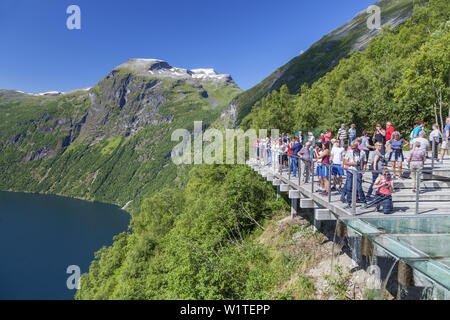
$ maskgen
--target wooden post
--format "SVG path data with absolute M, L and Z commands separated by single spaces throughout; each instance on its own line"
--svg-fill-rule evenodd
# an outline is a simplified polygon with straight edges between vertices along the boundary
M 366 257 L 371 257 L 373 253 L 373 245 L 369 239 L 365 236 L 362 236 L 361 249 L 361 254 Z
M 291 217 L 292 219 L 296 216 L 298 212 L 297 213 L 298 209 L 298 199 L 291 199 Z
M 409 286 L 415 286 L 414 281 L 413 270 L 409 265 L 402 261 L 399 261 L 398 268 L 398 283 L 399 283 L 404 286 L 408 287 Z
M 347 236 L 347 227 L 343 222 L 339 221 L 337 221 L 336 231 L 336 235 L 340 237 L 338 238 L 343 238 Z

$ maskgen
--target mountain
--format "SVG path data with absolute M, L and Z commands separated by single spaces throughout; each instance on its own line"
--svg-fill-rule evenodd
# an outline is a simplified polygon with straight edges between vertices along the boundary
M 373 291 L 367 289 L 366 276 L 371 276 L 362 270 L 356 273 L 350 258 L 347 264 L 340 261 L 330 277 L 330 260 L 334 245 L 307 221 L 313 221 L 312 212 L 302 211 L 303 217 L 290 218 L 290 202 L 287 196 L 277 197 L 274 187 L 246 165 L 202 165 L 191 168 L 189 180 L 185 188 L 164 190 L 145 200 L 138 215 L 133 216 L 129 231 L 116 236 L 112 246 L 104 247 L 97 252 L 88 272 L 82 275 L 75 299 L 156 299 L 181 300 L 204 299 L 208 300 L 287 299 L 374 299 Z M 287 85 L 267 95 L 253 110 L 250 124 L 255 128 L 277 128 L 293 133 L 296 128 L 337 129 L 342 122 L 355 121 L 358 131 L 373 129 L 377 123 L 391 120 L 403 136 L 407 136 L 416 117 L 425 120 L 428 129 L 440 112 L 443 116 L 449 112 L 450 4 L 449 0 L 432 0 L 415 4 L 413 16 L 394 29 L 383 31 L 379 36 L 372 39 L 365 50 L 353 52 L 349 58 L 341 60 L 336 67 L 298 95 L 288 93 Z M 321 229 L 329 238 L 333 236 L 334 230 L 330 225 Z M 383 299 L 390 297 L 383 291 Z
M 230 75 L 218 74 L 212 69 L 196 69 L 190 70 L 173 67 L 164 61 L 155 59 L 132 59 L 115 68 L 94 87 L 65 93 L 49 92 L 35 94 L 0 89 L 0 190 L 9 190 L 59 194 L 85 199 L 114 203 L 122 206 L 132 200 L 131 208 L 137 208 L 143 198 L 164 185 L 182 185 L 186 179 L 185 167 L 175 167 L 170 158 L 170 151 L 177 142 L 170 142 L 171 132 L 179 127 L 193 130 L 193 121 L 202 120 L 205 128 L 213 123 L 235 95 L 241 91 Z
M 300 93 L 300 89 L 303 84 L 310 85 L 337 66 L 340 60 L 348 56 L 354 50 L 364 50 L 370 40 L 382 30 L 374 29 L 370 31 L 367 27 L 367 20 L 370 15 L 364 10 L 357 14 L 352 20 L 323 37 L 304 52 L 279 68 L 261 82 L 250 89 L 243 92 L 233 99 L 221 117 L 225 124 L 234 127 L 240 124 L 244 117 L 249 114 L 254 104 L 273 90 L 278 90 L 283 84 L 287 85 L 290 93 Z M 389 25 L 392 29 L 412 15 L 413 0 L 383 0 L 376 3 L 381 9 L 381 27 Z

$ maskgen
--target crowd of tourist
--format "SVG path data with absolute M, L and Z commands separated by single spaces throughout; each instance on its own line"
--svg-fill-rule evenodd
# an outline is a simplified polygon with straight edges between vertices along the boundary
M 258 159 L 280 171 L 285 167 L 293 177 L 297 177 L 299 167 L 302 167 L 302 178 L 304 183 L 309 183 L 312 174 L 317 175 L 320 184 L 316 191 L 327 197 L 329 190 L 341 193 L 341 201 L 346 203 L 345 208 L 350 208 L 352 204 L 352 194 L 354 179 L 356 183 L 357 202 L 361 203 L 362 209 L 375 206 L 379 211 L 382 205 L 384 214 L 392 212 L 392 194 L 394 187 L 393 180 L 403 180 L 411 177 L 413 181 L 413 192 L 416 192 L 416 184 L 420 177 L 419 171 L 423 169 L 427 159 L 431 157 L 437 162 L 444 161 L 445 154 L 450 148 L 450 117 L 447 117 L 444 131 L 440 132 L 438 124 L 433 124 L 431 133 L 427 134 L 423 121 L 419 121 L 411 132 L 409 137 L 402 137 L 400 132 L 396 130 L 391 122 L 387 122 L 384 129 L 381 124 L 377 124 L 372 137 L 365 129 L 358 138 L 356 125 L 352 123 L 347 131 L 345 123 L 341 125 L 335 137 L 329 129 L 320 134 L 317 140 L 311 131 L 305 135 L 301 130 L 295 136 L 284 132 L 281 137 L 275 140 L 270 137 L 263 140 L 258 139 L 255 143 Z M 369 170 L 372 174 L 371 184 L 366 195 L 362 187 L 363 174 Z M 403 150 L 408 146 L 410 147 L 409 155 L 405 157 Z M 405 173 L 403 166 L 406 161 L 408 168 Z M 391 170 L 387 169 L 390 162 Z M 429 156 L 429 150 L 434 152 Z M 439 158 L 439 148 L 441 153 Z

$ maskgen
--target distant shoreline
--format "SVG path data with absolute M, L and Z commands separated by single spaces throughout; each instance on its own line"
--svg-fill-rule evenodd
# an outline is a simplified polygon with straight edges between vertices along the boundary
M 123 211 L 127 212 L 130 216 L 130 218 L 134 216 L 130 213 L 130 212 L 126 210 L 126 206 L 134 200 L 130 200 L 123 208 L 119 205 L 108 202 L 101 201 L 97 201 L 85 198 L 79 197 L 74 197 L 61 194 L 49 193 L 36 192 L 32 191 L 28 191 L 8 190 L 0 189 L 0 192 L 11 192 L 16 193 L 33 194 L 40 195 L 53 196 L 70 199 L 84 201 L 92 203 L 106 204 L 111 205 L 117 207 Z

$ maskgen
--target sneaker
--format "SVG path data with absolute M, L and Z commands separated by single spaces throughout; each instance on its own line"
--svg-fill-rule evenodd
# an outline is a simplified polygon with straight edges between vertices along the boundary
M 363 203 L 361 206 L 362 210 L 363 209 L 367 208 L 367 203 Z
M 347 204 L 342 208 L 346 209 L 350 209 L 351 207 L 352 206 Z
M 324 196 L 328 196 L 328 192 L 326 191 L 324 191 L 320 193 L 322 194 L 320 195 Z

